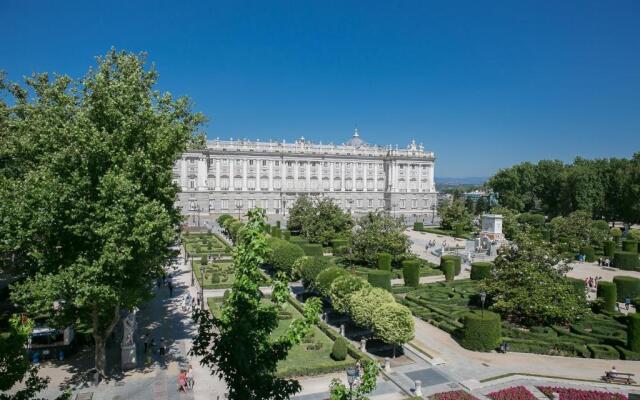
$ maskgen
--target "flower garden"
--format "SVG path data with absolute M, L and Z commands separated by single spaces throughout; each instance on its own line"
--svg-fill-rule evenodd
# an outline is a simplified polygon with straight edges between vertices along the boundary
M 184 233 L 182 236 L 182 242 L 189 257 L 196 258 L 200 258 L 204 255 L 231 256 L 231 248 L 220 238 L 216 234 L 202 233 Z
M 511 351 L 552 355 L 571 356 L 590 358 L 613 359 L 640 360 L 640 354 L 627 350 L 627 329 L 624 315 L 612 313 L 597 313 L 589 312 L 585 317 L 568 326 L 536 326 L 526 329 L 505 321 L 501 322 L 501 339 L 507 342 Z M 460 339 L 460 335 L 464 322 L 463 318 L 472 310 L 479 310 L 481 306 L 479 295 L 479 281 L 463 280 L 449 283 L 439 283 L 424 285 L 420 289 L 407 293 L 401 302 L 410 308 L 414 315 L 430 323 Z
M 559 394 L 559 400 L 628 400 L 627 396 L 618 393 L 596 390 L 588 390 L 569 388 L 545 386 L 535 386 L 546 396 L 552 400 L 554 392 Z M 523 386 L 516 386 L 487 394 L 486 396 L 494 400 L 536 400 L 536 396 Z M 478 398 L 467 392 L 460 390 L 438 393 L 428 397 L 432 400 L 478 400 Z

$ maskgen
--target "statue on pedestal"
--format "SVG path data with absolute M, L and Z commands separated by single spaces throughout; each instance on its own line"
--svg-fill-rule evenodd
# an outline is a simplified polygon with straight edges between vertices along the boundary
M 137 362 L 136 357 L 136 346 L 134 336 L 137 326 L 136 318 L 137 308 L 134 308 L 123 320 L 123 339 L 121 345 L 121 359 L 122 369 L 127 369 L 136 367 Z

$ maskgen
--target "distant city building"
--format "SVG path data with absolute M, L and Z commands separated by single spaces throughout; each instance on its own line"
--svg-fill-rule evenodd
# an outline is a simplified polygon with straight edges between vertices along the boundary
M 176 162 L 173 171 L 174 182 L 181 188 L 177 202 L 191 225 L 198 225 L 223 213 L 242 214 L 254 207 L 264 208 L 271 220 L 284 218 L 298 196 L 306 195 L 330 197 L 343 209 L 353 214 L 384 210 L 396 216 L 403 215 L 413 220 L 431 217 L 436 211 L 436 191 L 434 178 L 435 156 L 413 141 L 405 149 L 389 146 L 376 146 L 365 143 L 356 129 L 351 139 L 342 145 L 314 143 L 301 138 L 293 143 L 270 141 L 266 142 L 242 140 L 209 140 L 205 149 L 185 152 Z
M 489 194 L 485 191 L 481 190 L 475 190 L 473 191 L 464 193 L 465 198 L 472 199 L 470 200 L 476 201 L 480 199 L 481 197 L 485 197 Z

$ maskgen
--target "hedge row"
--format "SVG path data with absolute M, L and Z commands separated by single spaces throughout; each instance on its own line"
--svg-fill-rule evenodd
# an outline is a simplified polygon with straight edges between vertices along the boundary
M 391 254 L 382 252 L 383 253 L 378 253 L 377 257 L 378 265 L 378 269 L 382 270 L 391 271 L 391 266 L 392 256 Z
M 449 260 L 453 261 L 454 269 L 454 273 L 456 276 L 460 274 L 461 270 L 462 263 L 462 259 L 460 256 L 452 255 L 445 255 L 441 257 L 440 265 L 441 269 L 445 264 L 446 261 Z
M 612 312 L 616 311 L 617 292 L 617 288 L 615 284 L 611 282 L 604 281 L 600 281 L 597 286 L 597 298 L 602 299 L 603 307 L 604 311 Z
M 623 251 L 619 251 L 614 253 L 613 266 L 620 269 L 627 270 L 636 270 L 640 269 L 640 259 L 636 252 Z
M 493 263 L 489 262 L 475 262 L 471 264 L 471 271 L 470 276 L 471 280 L 480 280 L 491 277 L 491 271 L 493 267 Z
M 588 262 L 593 262 L 596 260 L 594 247 L 588 246 L 582 246 L 579 253 L 585 256 L 585 261 Z
M 300 246 L 305 254 L 305 255 L 310 256 L 322 256 L 323 254 L 323 248 L 321 244 L 314 244 L 308 243 L 306 244 L 300 244 Z
M 421 222 L 414 222 L 413 229 L 415 231 L 422 231 L 424 228 L 424 224 Z
M 614 254 L 617 249 L 617 243 L 613 241 L 605 241 L 604 244 L 604 254 L 606 257 L 613 258 Z
M 634 240 L 623 240 L 622 243 L 622 251 L 627 252 L 639 253 L 638 252 L 638 242 Z
M 632 277 L 622 276 L 615 276 L 613 279 L 613 283 L 615 284 L 617 291 L 617 302 L 624 302 L 625 298 L 633 299 L 640 294 L 640 279 Z
M 371 286 L 381 288 L 386 290 L 390 292 L 391 290 L 391 274 L 389 271 L 377 270 L 373 270 L 367 274 L 367 279 Z

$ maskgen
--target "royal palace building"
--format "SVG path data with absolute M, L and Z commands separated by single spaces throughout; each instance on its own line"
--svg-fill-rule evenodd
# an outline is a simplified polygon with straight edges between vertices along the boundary
M 182 189 L 177 200 L 190 225 L 205 225 L 222 213 L 243 214 L 249 209 L 256 207 L 264 208 L 270 221 L 284 219 L 288 210 L 300 195 L 323 196 L 332 199 L 345 210 L 353 214 L 384 210 L 396 216 L 403 215 L 410 221 L 432 218 L 436 211 L 436 190 L 434 180 L 435 157 L 433 152 L 428 152 L 414 141 L 405 149 L 389 146 L 376 146 L 365 143 L 356 130 L 351 139 L 342 145 L 315 143 L 301 138 L 293 143 L 238 140 L 209 140 L 205 149 L 188 151 L 176 161 L 173 171 L 174 182 Z

